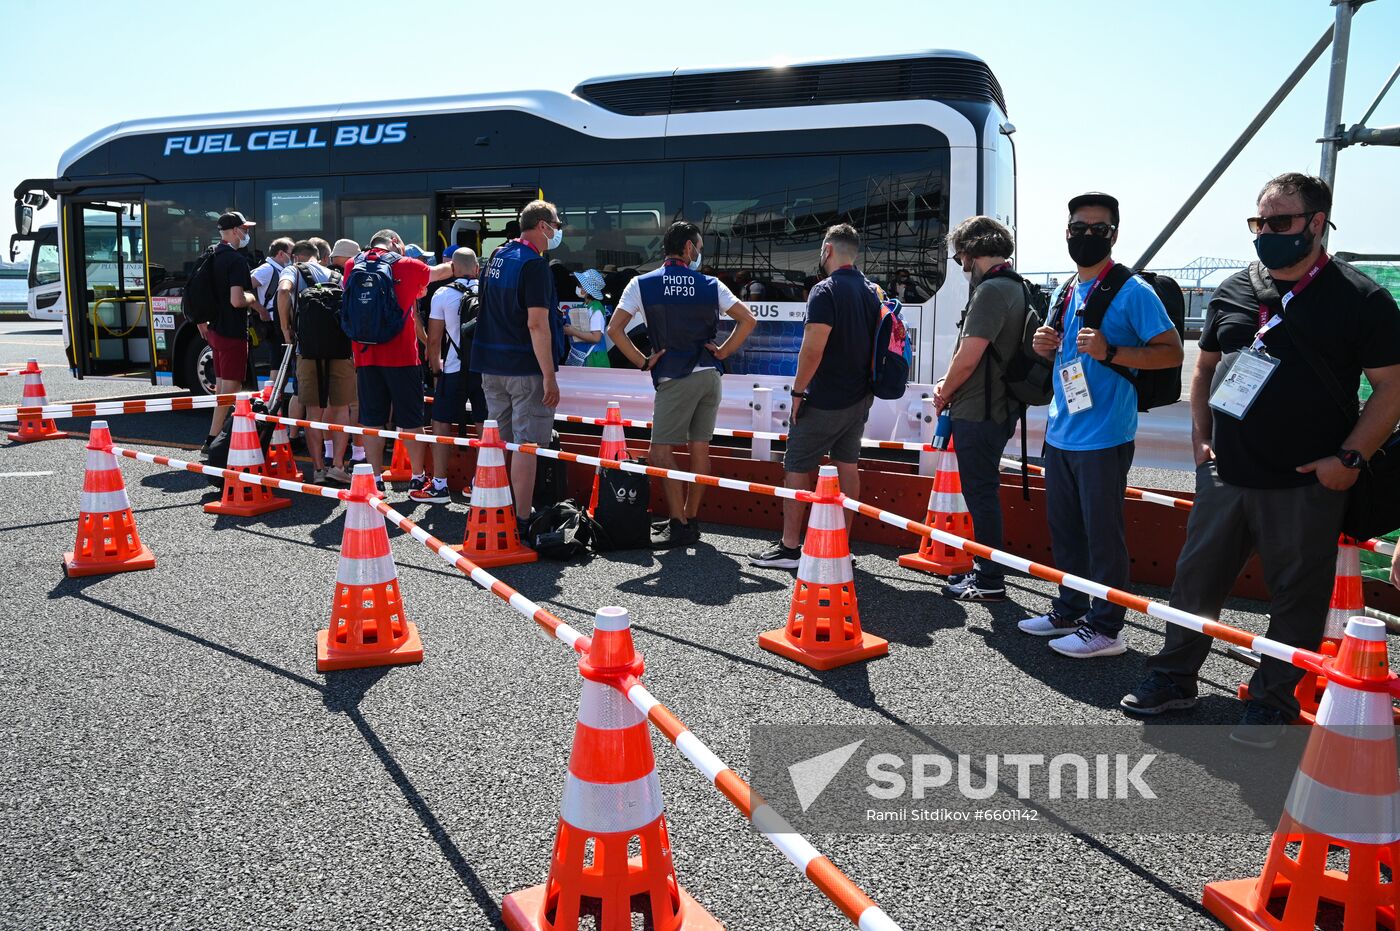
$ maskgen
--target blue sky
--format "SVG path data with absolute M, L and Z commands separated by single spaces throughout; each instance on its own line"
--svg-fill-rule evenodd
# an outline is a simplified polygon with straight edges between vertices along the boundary
M 873 4 L 778 0 L 641 6 L 578 2 L 424 4 L 381 28 L 365 5 L 285 4 L 287 24 L 277 27 L 273 4 L 235 4 L 5 0 L 0 65 L 7 91 L 7 132 L 0 136 L 0 180 L 6 193 L 22 178 L 53 175 L 60 152 L 95 129 L 125 118 L 452 93 L 542 88 L 567 92 L 582 77 L 688 67 L 883 54 L 923 48 L 961 48 L 986 58 L 1003 85 L 1018 144 L 1021 269 L 1063 269 L 1064 201 L 1083 189 L 1115 192 L 1124 206 L 1118 257 L 1133 261 L 1333 18 L 1328 0 L 979 0 L 975 3 L 885 1 Z M 1244 224 L 1262 181 L 1281 171 L 1318 169 L 1328 59 L 1325 55 L 1165 249 L 1155 264 L 1183 264 L 1198 255 L 1249 258 L 1253 250 Z M 1333 249 L 1400 252 L 1400 233 L 1392 220 L 1399 205 L 1400 149 L 1355 147 L 1340 154 Z M 1400 57 L 1400 0 L 1372 0 L 1355 16 L 1344 118 L 1356 122 Z M 1370 121 L 1372 126 L 1400 124 L 1400 94 L 1397 87 Z

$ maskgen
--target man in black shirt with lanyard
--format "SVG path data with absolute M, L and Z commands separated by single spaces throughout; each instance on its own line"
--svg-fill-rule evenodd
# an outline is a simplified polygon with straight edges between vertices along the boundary
M 1330 217 L 1332 193 L 1322 179 L 1291 172 L 1269 181 L 1258 198 L 1258 215 L 1248 220 L 1260 262 L 1222 282 L 1211 302 L 1191 387 L 1192 439 L 1196 464 L 1196 496 L 1171 595 L 1171 606 L 1215 619 L 1248 558 L 1257 551 L 1272 599 L 1267 637 L 1312 650 L 1321 643 L 1333 581 L 1336 552 L 1348 488 L 1400 419 L 1400 312 L 1390 294 L 1347 264 L 1328 256 L 1322 238 Z M 1198 672 L 1210 650 L 1211 638 L 1169 623 L 1164 648 L 1148 662 L 1149 676 L 1121 705 L 1129 713 L 1148 715 L 1195 705 Z M 1293 692 L 1303 670 L 1266 656 L 1249 684 L 1251 700 L 1230 739 L 1252 747 L 1271 748 L 1299 709 Z M 1319 365 L 1354 399 L 1363 370 L 1375 390 L 1357 421 L 1326 386 Z

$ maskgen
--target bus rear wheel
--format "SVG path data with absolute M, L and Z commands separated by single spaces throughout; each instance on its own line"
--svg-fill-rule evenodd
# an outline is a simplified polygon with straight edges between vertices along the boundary
M 212 349 L 199 335 L 193 335 L 182 348 L 180 355 L 180 382 L 195 395 L 215 393 L 216 388 Z

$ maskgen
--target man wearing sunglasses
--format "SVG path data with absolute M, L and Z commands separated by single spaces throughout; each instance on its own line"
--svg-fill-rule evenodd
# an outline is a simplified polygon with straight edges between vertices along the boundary
M 1320 178 L 1292 172 L 1272 179 L 1258 195 L 1257 215 L 1246 221 L 1260 262 L 1222 282 L 1211 300 L 1191 387 L 1192 437 L 1196 465 L 1196 496 L 1173 585 L 1171 606 L 1214 619 L 1248 558 L 1257 552 L 1272 599 L 1267 636 L 1287 644 L 1315 650 L 1323 638 L 1347 490 L 1400 418 L 1400 311 L 1388 292 L 1344 262 L 1328 257 L 1322 240 L 1332 209 L 1330 188 Z M 1164 648 L 1148 662 L 1149 675 L 1120 705 L 1127 712 L 1145 716 L 1195 705 L 1198 672 L 1210 650 L 1211 638 L 1168 624 Z M 1300 708 L 1293 692 L 1303 672 L 1266 656 L 1251 680 L 1245 713 L 1230 739 L 1254 748 L 1271 748 Z M 1375 390 L 1358 419 L 1348 399 L 1355 399 L 1363 370 Z
M 1153 288 L 1139 277 L 1116 270 L 1110 253 L 1119 233 L 1119 201 L 1107 194 L 1092 191 L 1068 201 L 1067 249 L 1079 272 L 1052 301 L 1048 323 L 1035 332 L 1033 349 L 1052 363 L 1054 394 L 1049 406 L 1045 446 L 1046 506 L 1055 564 L 1061 570 L 1119 588 L 1128 586 L 1130 563 L 1127 549 L 1123 505 L 1137 426 L 1138 399 L 1135 384 L 1108 364 L 1132 370 L 1163 369 L 1179 366 L 1184 355 L 1179 336 Z M 1062 655 L 1081 659 L 1122 654 L 1126 649 L 1121 634 L 1126 610 L 1062 586 L 1048 613 L 1019 623 L 1022 633 L 1053 638 L 1048 645 Z M 1100 308 L 1103 299 L 1090 301 L 1094 290 L 1102 288 L 1113 291 L 1097 327 L 1087 325 L 1085 307 Z

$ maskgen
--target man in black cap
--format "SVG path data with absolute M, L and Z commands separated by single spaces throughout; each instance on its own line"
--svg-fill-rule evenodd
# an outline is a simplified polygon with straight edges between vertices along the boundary
M 1068 203 L 1067 249 L 1079 272 L 1052 302 L 1049 320 L 1034 333 L 1034 350 L 1052 363 L 1054 394 L 1048 410 L 1045 447 L 1046 507 L 1056 568 L 1119 589 L 1129 584 L 1130 561 L 1127 549 L 1123 507 L 1138 421 L 1136 384 L 1109 363 L 1134 371 L 1173 368 L 1184 358 L 1180 338 L 1154 288 L 1127 269 L 1116 269 L 1110 252 L 1118 237 L 1119 207 L 1116 198 L 1098 191 L 1076 196 Z M 1017 624 L 1022 633 L 1053 638 L 1047 645 L 1058 654 L 1078 659 L 1120 655 L 1126 648 L 1121 635 L 1125 612 L 1121 607 L 1062 586 L 1048 613 Z M 1112 293 L 1092 327 L 1086 319 L 1086 306 L 1097 289 Z M 1090 313 L 1101 305 L 1094 301 Z
M 253 290 L 250 265 L 242 250 L 248 246 L 254 222 L 235 211 L 222 214 L 217 222 L 221 240 L 213 253 L 211 269 L 215 295 L 219 303 L 217 317 L 212 324 L 199 324 L 200 334 L 212 348 L 217 393 L 224 394 L 241 390 L 247 377 L 249 351 L 246 314 L 247 308 L 258 306 Z M 214 409 L 209 435 L 200 451 L 206 455 L 214 437 L 219 433 L 231 408 L 221 406 Z

